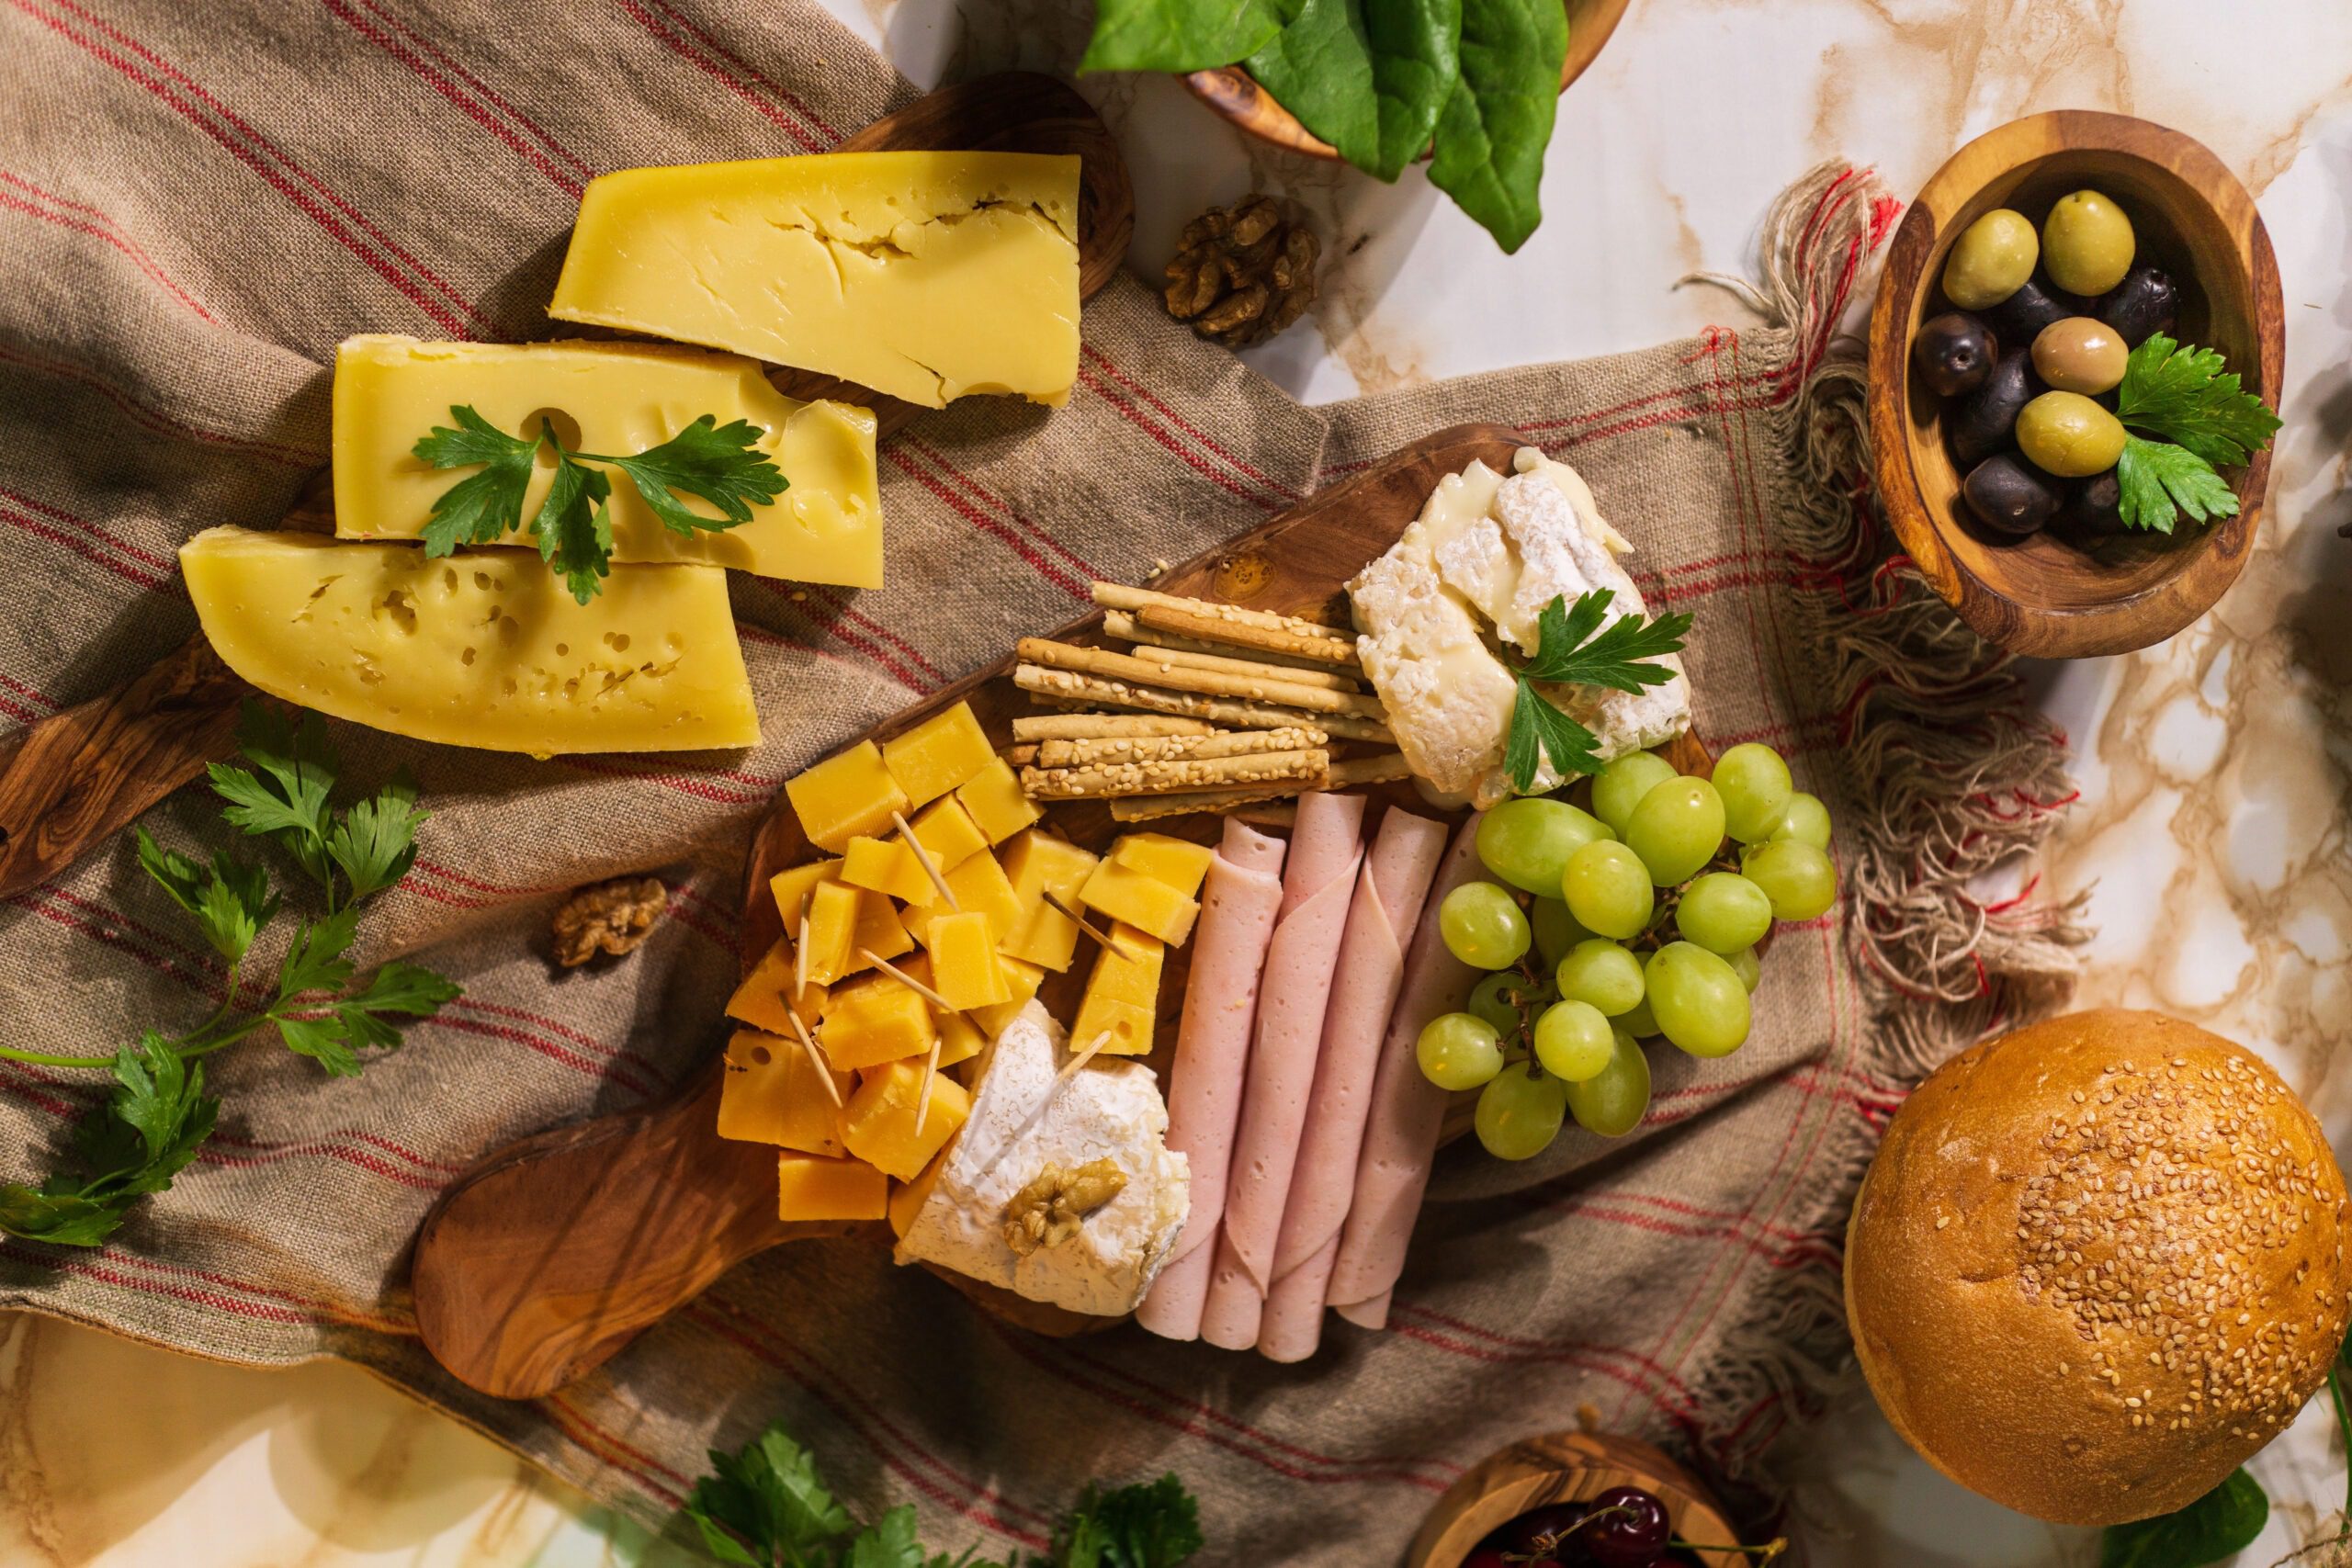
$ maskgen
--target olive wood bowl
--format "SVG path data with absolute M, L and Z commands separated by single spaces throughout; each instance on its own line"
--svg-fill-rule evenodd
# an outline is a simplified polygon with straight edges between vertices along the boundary
M 2237 515 L 2199 525 L 2182 515 L 2172 536 L 2133 533 L 2085 549 L 2046 531 L 2020 539 L 2001 538 L 1973 527 L 1943 434 L 1944 403 L 1915 371 L 1909 347 L 1921 321 L 1947 308 L 1939 282 L 1951 243 L 1984 212 L 2008 206 L 2039 225 L 2055 198 L 2081 187 L 2100 189 L 2132 218 L 2140 260 L 2165 268 L 2179 287 L 2177 341 L 2219 349 L 2247 389 L 2276 409 L 2283 382 L 2283 317 L 2277 259 L 2251 194 L 2210 149 L 2180 132 L 2122 115 L 2064 109 L 2018 119 L 1988 132 L 1957 151 L 1921 189 L 1894 235 L 1870 327 L 1868 398 L 1870 434 L 1878 493 L 1899 540 L 1934 588 L 1980 636 L 2016 653 L 2057 659 L 2117 654 L 2163 641 L 2202 615 L 2239 575 L 2255 537 L 2271 466 L 2267 448 L 2228 478 L 2241 503 Z
M 1495 1452 L 1461 1476 L 1434 1505 L 1414 1538 L 1406 1559 L 1407 1568 L 1458 1568 L 1476 1545 L 1498 1526 L 1536 1507 L 1552 1503 L 1589 1499 L 1615 1486 L 1634 1485 L 1653 1493 L 1667 1508 L 1675 1538 L 1701 1549 L 1695 1555 L 1711 1568 L 1747 1562 L 1734 1551 L 1740 1543 L 1721 1506 L 1702 1481 L 1657 1449 L 1636 1439 L 1611 1434 L 1576 1431 L 1529 1438 Z
M 1193 72 L 1182 79 L 1194 96 L 1240 130 L 1285 150 L 1325 160 L 1336 160 L 1339 155 L 1329 144 L 1316 137 L 1257 83 L 1240 64 Z M 1630 5 L 1632 0 L 1562 0 L 1569 21 L 1569 38 L 1560 82 L 1563 92 L 1594 62 Z

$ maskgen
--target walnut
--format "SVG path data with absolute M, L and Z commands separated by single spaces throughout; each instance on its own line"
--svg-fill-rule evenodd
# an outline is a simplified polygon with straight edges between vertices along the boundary
M 1305 224 L 1288 220 L 1273 198 L 1256 194 L 1231 208 L 1211 209 L 1183 230 L 1179 254 L 1166 265 L 1165 307 L 1175 319 L 1190 321 L 1197 334 L 1234 348 L 1248 346 L 1283 330 L 1298 319 L 1317 297 L 1317 241 Z
M 1007 1246 L 1023 1258 L 1042 1247 L 1055 1247 L 1074 1237 L 1086 1215 L 1114 1200 L 1125 1187 L 1127 1176 L 1116 1161 L 1105 1156 L 1070 1170 L 1050 1161 L 1006 1204 L 1003 1231 Z
M 566 967 L 581 965 L 600 953 L 619 956 L 633 951 L 647 939 L 667 907 L 666 888 L 658 877 L 622 877 L 576 889 L 554 917 L 553 926 L 556 957 Z

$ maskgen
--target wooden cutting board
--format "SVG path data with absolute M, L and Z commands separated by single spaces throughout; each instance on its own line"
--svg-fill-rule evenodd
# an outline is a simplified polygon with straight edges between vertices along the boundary
M 213 762 L 232 756 L 239 705 L 260 694 L 221 665 L 200 632 L 128 685 L 35 723 L 12 741 L 0 741 L 0 897 L 10 896 L 55 874 Z M 1098 292 L 1122 266 L 1133 232 L 1134 209 L 1129 175 L 1107 127 L 1074 88 L 1049 76 L 1009 72 L 939 89 L 842 141 L 839 151 L 948 149 L 1076 153 L 1082 160 L 1080 213 L 1080 297 Z M 808 372 L 775 370 L 769 378 L 785 394 L 805 400 L 826 398 L 874 407 L 883 437 L 925 411 L 856 385 Z M 329 475 L 322 469 L 282 526 L 333 531 Z

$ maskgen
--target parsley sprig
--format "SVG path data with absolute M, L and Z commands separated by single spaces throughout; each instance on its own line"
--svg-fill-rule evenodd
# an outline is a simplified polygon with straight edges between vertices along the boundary
M 1537 649 L 1515 671 L 1517 688 L 1503 762 L 1516 790 L 1523 794 L 1532 789 L 1544 758 L 1559 775 L 1597 773 L 1602 764 L 1593 732 L 1552 704 L 1538 684 L 1585 684 L 1634 693 L 1671 680 L 1675 671 L 1652 660 L 1680 650 L 1693 620 L 1689 614 L 1674 612 L 1648 618 L 1628 614 L 1602 626 L 1614 592 L 1605 588 L 1581 594 L 1572 608 L 1559 594 L 1539 614 Z
M 581 604 L 596 596 L 609 570 L 613 539 L 609 508 L 613 481 L 590 463 L 607 465 L 628 478 L 650 511 L 669 529 L 687 537 L 701 530 L 721 531 L 751 521 L 754 507 L 769 504 L 788 487 L 781 469 L 756 446 L 763 432 L 743 419 L 718 427 L 713 415 L 702 415 L 668 441 L 634 455 L 603 455 L 570 450 L 544 418 L 537 436 L 523 440 L 497 429 L 470 406 L 451 405 L 456 428 L 436 426 L 413 447 L 413 456 L 435 468 L 480 468 L 436 497 L 422 536 L 428 557 L 448 556 L 459 544 L 487 545 L 525 530 L 524 502 L 543 449 L 554 456 L 554 477 L 526 530 Z M 714 519 L 692 511 L 679 498 L 680 491 L 706 500 L 722 513 Z
M 776 1426 L 735 1452 L 710 1451 L 713 1473 L 697 1482 L 683 1510 L 713 1559 L 741 1568 L 1177 1568 L 1203 1549 L 1196 1501 L 1172 1472 L 1154 1482 L 1105 1490 L 1091 1483 L 1056 1526 L 1047 1555 L 1026 1554 L 1012 1564 L 977 1557 L 977 1547 L 956 1556 L 926 1553 L 917 1540 L 916 1510 L 910 1505 L 893 1508 L 871 1524 L 861 1525 L 842 1506 L 818 1472 L 813 1455 Z
M 248 704 L 239 735 L 245 766 L 213 764 L 209 778 L 229 825 L 279 846 L 323 895 L 323 913 L 300 921 L 272 982 L 249 999 L 243 983 L 245 960 L 284 901 L 265 866 L 221 850 L 206 863 L 160 844 L 142 826 L 135 830 L 137 862 L 194 920 L 205 942 L 227 966 L 220 1001 L 211 1017 L 178 1037 L 150 1029 L 109 1057 L 41 1053 L 0 1046 L 0 1058 L 44 1067 L 108 1067 L 117 1087 L 74 1133 L 77 1168 L 29 1184 L 0 1183 L 0 1232 L 63 1246 L 99 1246 L 120 1226 L 137 1198 L 167 1189 L 213 1131 L 219 1100 L 205 1093 L 204 1056 L 272 1028 L 287 1048 L 340 1077 L 360 1073 L 363 1050 L 399 1045 L 398 1019 L 429 1017 L 459 994 L 457 986 L 428 969 L 399 961 L 385 964 L 356 991 L 342 995 L 356 973 L 349 953 L 363 902 L 401 880 L 415 858 L 416 786 L 403 774 L 340 811 L 332 803 L 338 764 L 321 719 Z
M 2129 435 L 2117 468 L 2120 515 L 2127 525 L 2170 534 L 2181 511 L 2199 523 L 2239 512 L 2237 496 L 2215 470 L 2220 467 L 2242 464 L 2272 439 L 2281 422 L 2256 395 L 2244 389 L 2239 375 L 2226 371 L 2223 356 L 2216 350 L 2180 344 L 2158 332 L 2133 348 L 2117 391 L 2117 417 L 2125 426 L 2161 439 Z

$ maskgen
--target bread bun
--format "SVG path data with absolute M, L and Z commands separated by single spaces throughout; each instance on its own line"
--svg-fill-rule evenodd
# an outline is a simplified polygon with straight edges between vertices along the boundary
M 2233 1043 L 2161 1014 L 2109 1009 L 2051 1019 L 1958 1055 L 1921 1085 L 1894 1119 L 1862 1187 L 1847 1239 L 1846 1303 L 1862 1369 L 1890 1423 L 1930 1462 L 1960 1483 L 2011 1508 L 2059 1523 L 2100 1527 L 2170 1512 L 2202 1495 L 2286 1427 L 2321 1383 L 2346 1333 L 2352 1274 L 2347 1272 L 2346 1183 L 2316 1120 L 2268 1066 Z

